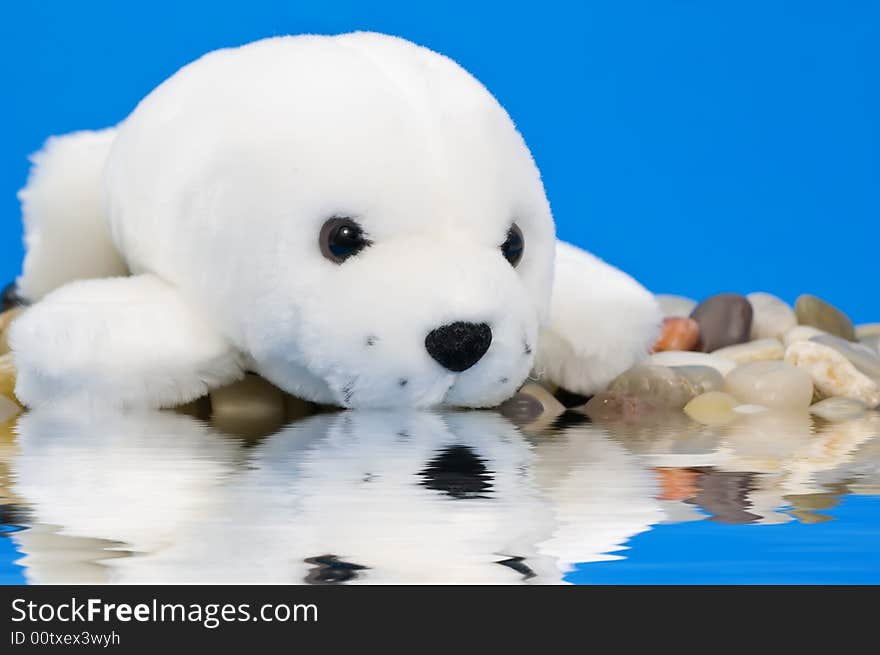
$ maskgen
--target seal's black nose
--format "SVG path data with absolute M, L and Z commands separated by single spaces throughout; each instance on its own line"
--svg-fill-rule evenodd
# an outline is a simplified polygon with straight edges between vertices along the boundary
M 425 346 L 431 357 L 444 367 L 453 372 L 462 372 L 475 365 L 489 349 L 492 339 L 491 327 L 484 323 L 477 324 L 464 322 L 455 322 L 432 330 L 425 339 Z

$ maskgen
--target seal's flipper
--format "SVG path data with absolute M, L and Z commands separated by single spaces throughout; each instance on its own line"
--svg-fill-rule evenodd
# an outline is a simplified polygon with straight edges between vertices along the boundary
M 209 390 L 243 376 L 239 353 L 174 288 L 153 275 L 74 281 L 47 295 L 43 300 L 29 308 L 17 319 L 10 330 L 9 340 L 18 373 L 15 395 L 25 404 L 32 407 L 73 398 L 106 406 L 159 408 L 176 406 L 202 396 Z
M 659 335 L 662 319 L 660 310 L 652 294 L 631 277 L 594 256 L 561 240 L 557 243 L 555 271 L 549 321 L 542 331 L 534 368 L 538 377 L 576 393 L 590 395 L 602 390 L 612 379 L 644 358 Z

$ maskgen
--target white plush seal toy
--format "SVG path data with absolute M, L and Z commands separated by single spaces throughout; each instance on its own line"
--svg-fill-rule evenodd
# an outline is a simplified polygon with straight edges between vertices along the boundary
M 164 407 L 186 402 L 251 370 L 303 399 L 343 406 L 493 406 L 511 396 L 531 372 L 578 393 L 592 393 L 645 355 L 659 328 L 660 312 L 651 295 L 630 277 L 586 253 L 555 239 L 553 220 L 536 165 L 508 114 L 482 85 L 450 59 L 398 38 L 368 32 L 333 36 L 279 37 L 209 53 L 163 82 L 116 128 L 52 138 L 38 155 L 22 197 L 27 252 L 18 290 L 33 305 L 12 325 L 10 342 L 18 372 L 16 396 L 29 407 L 64 399 L 92 399 L 106 405 Z

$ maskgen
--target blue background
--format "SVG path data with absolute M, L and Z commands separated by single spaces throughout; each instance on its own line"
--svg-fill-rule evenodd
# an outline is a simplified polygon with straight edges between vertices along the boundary
M 655 292 L 679 292 L 699 298 L 715 292 L 769 290 L 792 302 L 800 292 L 814 292 L 839 305 L 857 321 L 880 320 L 880 298 L 876 293 L 877 220 L 880 208 L 878 153 L 880 9 L 872 2 L 674 2 L 579 2 L 483 3 L 455 0 L 433 3 L 252 0 L 193 2 L 154 0 L 150 3 L 30 0 L 4 3 L 0 13 L 0 126 L 0 280 L 16 276 L 22 255 L 16 191 L 26 181 L 26 157 L 50 134 L 109 125 L 125 117 L 141 97 L 180 66 L 209 50 L 276 34 L 370 29 L 398 34 L 452 56 L 484 82 L 516 119 L 542 170 L 561 236 L 593 251 L 634 274 Z

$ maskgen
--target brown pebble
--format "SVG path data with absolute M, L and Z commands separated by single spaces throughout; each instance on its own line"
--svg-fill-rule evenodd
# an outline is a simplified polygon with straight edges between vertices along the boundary
M 699 340 L 698 349 L 704 352 L 712 352 L 724 347 L 749 341 L 753 312 L 753 308 L 745 296 L 733 293 L 722 293 L 709 297 L 698 304 L 691 314 L 691 318 L 697 322 L 699 329 Z
M 689 351 L 695 348 L 699 341 L 699 325 L 691 318 L 672 317 L 664 319 L 661 335 L 653 346 L 653 352 L 672 351 Z
M 277 431 L 286 423 L 285 393 L 261 377 L 249 373 L 243 379 L 212 391 L 210 395 L 211 409 L 211 423 L 218 431 L 243 438 L 247 441 L 256 441 Z
M 8 332 L 13 320 L 22 313 L 23 309 L 22 307 L 15 307 L 0 313 L 0 355 L 4 354 L 9 352 L 8 336 Z
M 18 402 L 14 392 L 17 376 L 17 372 L 11 354 L 0 355 L 0 394 L 11 400 Z

